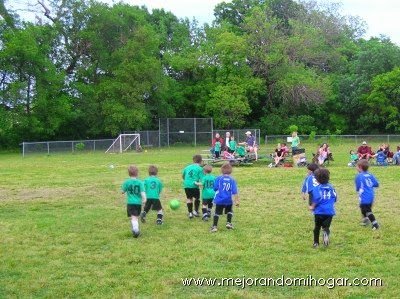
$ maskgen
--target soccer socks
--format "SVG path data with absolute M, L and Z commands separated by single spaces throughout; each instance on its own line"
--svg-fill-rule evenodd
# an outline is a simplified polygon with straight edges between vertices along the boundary
M 211 211 L 213 206 L 213 202 L 209 202 L 208 205 L 208 213 L 210 217 L 211 215 Z
M 188 212 L 191 213 L 193 212 L 193 204 L 194 203 L 190 202 L 188 203 L 187 204 Z
M 230 223 L 232 222 L 232 218 L 233 214 L 232 212 L 228 212 L 227 215 L 227 222 Z
M 376 219 L 373 213 L 371 212 L 367 213 L 366 215 L 372 224 L 374 224 L 374 221 L 376 224 Z
M 319 237 L 320 231 L 320 227 L 318 227 L 316 226 L 313 231 L 314 235 L 314 244 L 319 244 Z
M 139 233 L 139 224 L 138 219 L 131 219 L 132 230 L 135 234 Z
M 198 212 L 199 211 L 200 201 L 199 199 L 195 199 L 195 211 Z
M 202 210 L 202 214 L 204 215 L 208 214 L 207 208 L 203 206 Z
M 213 226 L 217 227 L 216 226 L 218 225 L 219 215 L 215 214 L 214 215 L 213 222 Z
M 163 221 L 162 220 L 163 216 L 163 212 L 161 211 L 159 211 L 157 215 L 157 220 Z

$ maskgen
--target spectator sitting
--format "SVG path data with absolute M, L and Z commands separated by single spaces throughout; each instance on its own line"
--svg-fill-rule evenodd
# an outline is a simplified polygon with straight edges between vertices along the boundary
M 213 157 L 214 155 L 215 157 L 215 144 L 217 141 L 220 142 L 220 146 L 222 145 L 224 141 L 223 140 L 220 136 L 219 132 L 218 134 L 217 132 L 215 135 L 215 138 L 213 138 L 212 143 L 212 149 L 211 147 L 210 151 Z
M 400 145 L 398 146 L 397 147 L 397 152 L 394 154 L 393 159 L 393 164 L 398 165 L 400 165 Z
M 359 147 L 357 151 L 358 157 L 359 160 L 364 159 L 368 160 L 373 157 L 373 153 L 372 152 L 371 147 L 368 146 L 366 141 L 363 141 L 361 146 Z
M 231 153 L 227 150 L 225 150 L 224 152 L 223 150 L 222 158 L 227 160 L 231 160 L 235 159 L 235 157 L 233 153 Z
M 328 145 L 329 144 L 323 143 L 320 148 L 318 150 L 318 154 L 317 152 L 318 157 L 318 161 L 319 165 L 320 165 L 324 164 L 327 159 L 330 152 Z
M 279 142 L 278 145 L 276 149 L 275 148 L 275 153 L 274 158 L 275 166 L 279 165 L 284 159 L 286 155 L 286 151 L 285 150 L 281 145 Z
M 355 167 L 358 161 L 358 155 L 353 151 L 355 150 L 350 150 L 350 163 L 349 161 L 348 166 L 350 166 Z
M 387 161 L 387 157 L 384 151 L 382 150 L 380 150 L 380 152 L 379 150 L 375 156 L 377 165 L 382 166 L 386 166 L 388 165 Z
M 255 138 L 250 131 L 248 131 L 245 133 L 246 137 L 246 141 L 242 143 L 238 143 L 241 145 L 245 145 L 248 152 L 251 152 L 255 154 L 255 158 L 256 162 L 258 158 L 258 153 L 257 155 L 258 149 Z
M 286 144 L 287 143 L 282 143 L 281 146 L 282 150 L 283 150 L 285 155 L 288 155 L 289 153 L 289 149 Z

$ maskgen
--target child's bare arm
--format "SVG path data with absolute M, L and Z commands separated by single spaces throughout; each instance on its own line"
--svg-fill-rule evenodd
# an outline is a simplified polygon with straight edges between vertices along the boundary
M 240 202 L 240 199 L 238 194 L 235 194 L 234 197 L 234 201 L 236 206 L 239 206 Z
M 141 192 L 142 203 L 145 204 L 147 200 L 146 195 L 146 193 L 145 192 Z
M 309 210 L 313 211 L 315 208 L 316 204 L 314 203 L 313 203 L 309 206 Z

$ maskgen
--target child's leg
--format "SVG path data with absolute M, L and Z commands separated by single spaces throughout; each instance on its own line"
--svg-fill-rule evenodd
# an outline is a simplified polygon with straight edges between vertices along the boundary
M 131 218 L 132 232 L 134 237 L 137 238 L 139 235 L 140 234 L 139 225 L 138 217 L 132 215 Z
M 217 227 L 220 214 L 221 216 L 224 208 L 224 206 L 222 205 L 216 205 L 215 213 L 214 215 L 213 222 L 213 226 L 216 227 Z
M 147 200 L 145 205 L 144 210 L 140 215 L 140 218 L 143 223 L 146 221 L 146 215 L 149 211 L 150 210 L 152 205 L 152 201 L 151 200 Z
M 227 215 L 227 223 L 226 228 L 231 229 L 233 229 L 232 221 L 233 213 L 232 209 L 232 205 L 228 205 L 227 207 L 226 205 L 225 211 Z
M 319 244 L 319 238 L 320 230 L 322 225 L 322 221 L 321 216 L 317 215 L 315 215 L 315 226 L 313 231 L 314 235 L 314 244 Z
M 325 216 L 324 220 L 323 220 L 321 225 L 323 230 L 328 233 L 328 236 L 330 232 L 330 228 L 331 222 L 333 217 L 331 216 Z
M 185 188 L 185 192 L 187 200 L 186 200 L 189 216 L 189 218 L 192 214 L 193 210 L 193 203 L 192 198 L 191 189 L 187 188 Z
M 361 223 L 361 224 L 365 226 L 369 224 L 369 221 L 370 223 L 368 216 L 367 218 L 367 214 L 368 210 L 370 210 L 368 207 L 368 205 L 360 204 L 360 207 L 361 213 L 363 217 Z
M 377 229 L 379 226 L 379 225 L 372 211 L 372 205 L 365 205 L 366 215 L 371 223 L 373 229 Z
M 202 210 L 203 218 L 206 214 L 207 216 L 207 203 L 204 199 L 203 201 L 202 206 Z
M 199 216 L 198 211 L 199 213 L 200 201 L 200 190 L 198 189 L 194 189 L 194 193 L 193 197 L 195 198 L 194 207 L 194 213 L 195 211 L 194 215 L 197 217 Z
M 157 224 L 162 224 L 163 215 L 163 211 L 161 208 L 159 211 L 158 209 L 157 218 Z
M 209 201 L 208 206 L 208 210 L 207 211 L 210 218 L 211 215 L 211 211 L 213 207 L 213 202 L 211 201 L 213 200 Z

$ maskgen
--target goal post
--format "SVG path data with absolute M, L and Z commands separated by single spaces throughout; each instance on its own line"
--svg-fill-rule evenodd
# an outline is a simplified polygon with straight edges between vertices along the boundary
M 130 150 L 136 150 L 140 149 L 140 134 L 120 134 L 114 141 L 111 146 L 107 149 L 105 153 L 121 153 Z

